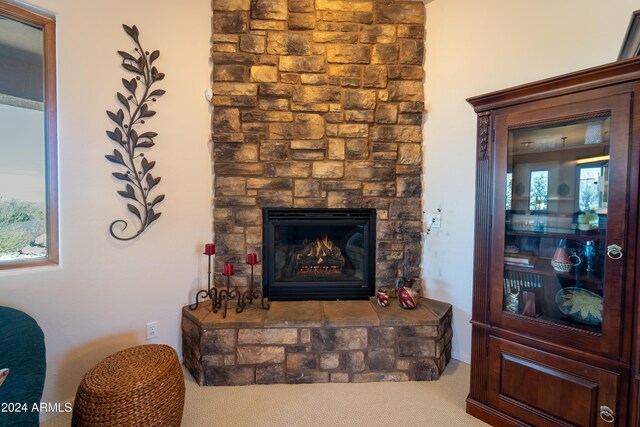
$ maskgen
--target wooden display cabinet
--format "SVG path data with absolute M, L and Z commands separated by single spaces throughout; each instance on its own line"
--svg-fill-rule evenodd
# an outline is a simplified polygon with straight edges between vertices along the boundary
M 639 426 L 640 357 L 637 283 L 638 201 L 638 179 L 640 160 L 640 59 L 634 58 L 469 99 L 478 115 L 477 179 L 471 384 L 466 411 L 494 425 L 569 426 Z

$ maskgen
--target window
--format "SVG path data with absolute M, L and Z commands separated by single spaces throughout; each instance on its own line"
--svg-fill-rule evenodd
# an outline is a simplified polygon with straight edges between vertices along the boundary
M 506 192 L 506 209 L 508 210 L 512 209 L 513 177 L 511 172 L 507 173 Z
M 530 189 L 529 210 L 547 210 L 548 194 L 548 170 L 540 170 L 538 171 L 531 171 L 530 176 Z
M 607 179 L 606 172 L 606 164 L 594 164 L 592 163 L 578 168 L 578 180 L 579 190 L 578 209 L 584 211 L 596 211 L 604 207 L 606 198 L 606 183 Z
M 13 5 L 0 2 L 0 130 L 0 245 L 0 269 L 51 264 L 58 262 L 56 112 L 55 71 L 55 22 L 50 19 Z

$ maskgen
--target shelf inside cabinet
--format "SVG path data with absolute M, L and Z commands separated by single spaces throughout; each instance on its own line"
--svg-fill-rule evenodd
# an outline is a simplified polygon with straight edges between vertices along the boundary
M 586 149 L 600 149 L 604 150 L 608 149 L 609 143 L 607 142 L 605 143 L 584 144 L 561 147 L 553 147 L 536 150 L 532 150 L 512 151 L 511 155 L 515 157 L 518 156 L 545 153 L 556 153 L 567 152 L 582 151 Z
M 571 320 L 571 319 L 565 316 L 553 317 L 549 317 L 543 313 L 535 317 L 529 316 L 519 313 L 514 313 L 505 311 L 505 315 L 522 319 L 526 321 L 530 321 L 533 319 L 550 324 L 556 327 L 567 327 L 574 331 L 585 332 L 599 335 L 602 333 L 600 325 L 589 325 Z
M 540 231 L 526 230 L 519 230 L 509 229 L 504 232 L 508 236 L 539 237 L 545 237 L 561 239 L 567 239 L 583 241 L 597 241 L 601 239 L 601 234 L 599 229 L 595 229 L 586 231 L 558 228 L 546 228 Z
M 518 271 L 526 273 L 534 273 L 542 275 L 561 279 L 574 280 L 583 284 L 588 285 L 592 288 L 598 285 L 601 281 L 596 274 L 591 273 L 591 274 L 581 271 L 581 266 L 574 267 L 570 272 L 564 273 L 556 272 L 551 265 L 551 258 L 541 257 L 537 257 L 534 262 L 533 267 L 522 266 L 506 262 L 504 264 L 505 270 Z

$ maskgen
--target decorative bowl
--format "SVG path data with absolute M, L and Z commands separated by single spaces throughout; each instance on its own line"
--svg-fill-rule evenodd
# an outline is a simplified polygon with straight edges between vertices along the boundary
M 585 289 L 573 287 L 568 287 L 560 290 L 556 295 L 556 303 L 560 311 L 566 316 L 577 322 L 596 326 L 602 324 L 603 301 L 602 297 L 592 292 Z
M 571 262 L 567 262 L 561 261 L 551 260 L 551 264 L 554 271 L 561 273 L 568 273 L 574 266 L 575 265 Z
M 519 253 L 519 249 L 518 246 L 512 245 L 507 245 L 504 250 L 504 253 L 507 254 L 515 254 Z

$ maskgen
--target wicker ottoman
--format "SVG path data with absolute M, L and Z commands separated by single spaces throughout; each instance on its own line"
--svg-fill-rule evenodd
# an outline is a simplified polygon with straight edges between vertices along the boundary
M 165 345 L 141 345 L 124 350 L 107 357 L 86 373 L 78 388 L 73 409 L 72 426 L 180 426 L 184 407 L 185 385 L 182 370 L 175 349 Z

